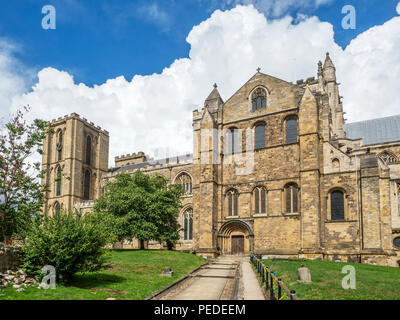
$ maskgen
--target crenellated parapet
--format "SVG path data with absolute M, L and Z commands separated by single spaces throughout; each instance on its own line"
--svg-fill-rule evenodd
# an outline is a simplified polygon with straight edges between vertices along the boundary
M 51 120 L 50 122 L 50 126 L 53 127 L 57 126 L 68 121 L 69 120 L 77 120 L 82 122 L 85 126 L 89 127 L 94 130 L 107 136 L 109 136 L 109 132 L 107 130 L 103 130 L 100 126 L 96 126 L 93 122 L 88 121 L 86 118 L 78 116 L 80 115 L 76 113 L 72 113 L 69 115 L 65 115 L 64 117 L 60 117 L 56 119 Z
M 125 154 L 127 155 L 117 156 L 115 158 L 115 163 L 116 167 L 120 167 L 126 165 L 136 164 L 146 162 L 148 159 L 144 152 L 137 152 L 139 153 Z
M 170 169 L 174 167 L 183 166 L 189 165 L 193 163 L 192 154 L 187 154 L 182 156 L 178 156 L 155 160 L 151 159 L 138 163 L 132 164 L 126 164 L 121 166 L 117 166 L 114 168 L 110 168 L 107 174 L 103 177 L 106 179 L 111 178 L 122 171 L 126 173 L 133 173 L 138 170 L 141 170 L 145 172 L 149 172 L 161 170 L 166 169 Z M 140 152 L 135 155 L 141 154 L 145 153 Z

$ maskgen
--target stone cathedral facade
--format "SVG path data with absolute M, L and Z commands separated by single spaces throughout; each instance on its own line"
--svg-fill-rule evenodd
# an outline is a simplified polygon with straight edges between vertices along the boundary
M 106 183 L 119 173 L 139 171 L 165 177 L 173 184 L 181 184 L 185 190 L 179 220 L 181 227 L 181 239 L 175 248 L 210 257 L 225 254 L 247 254 L 251 252 L 272 257 L 292 257 L 347 261 L 395 266 L 400 266 L 400 116 L 346 124 L 334 64 L 327 53 L 325 63 L 319 62 L 317 77 L 291 83 L 257 71 L 232 97 L 225 101 L 221 98 L 216 85 L 205 101 L 203 109 L 193 111 L 193 154 L 154 161 L 141 152 L 115 158 L 115 166 L 109 169 L 109 133 L 74 113 L 50 122 L 55 133 L 46 138 L 42 166 L 48 171 L 44 181 L 50 186 L 43 214 L 52 214 L 60 210 L 74 210 L 78 215 L 90 212 L 94 200 L 106 191 Z M 128 248 L 136 248 L 140 244 L 134 239 L 119 245 Z M 162 248 L 163 244 L 148 241 L 147 248 Z

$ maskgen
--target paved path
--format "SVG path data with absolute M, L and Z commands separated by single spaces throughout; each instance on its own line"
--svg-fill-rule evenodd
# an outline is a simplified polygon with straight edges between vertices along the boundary
M 259 283 L 259 281 L 254 271 L 254 270 L 249 262 L 248 258 L 242 260 L 241 265 L 241 284 L 243 288 L 242 295 L 243 300 L 266 300 L 262 289 Z
M 221 257 L 212 261 L 210 264 L 204 266 L 184 281 L 171 288 L 154 299 L 167 300 L 259 300 L 265 299 L 257 278 L 248 260 L 248 257 L 242 257 L 232 256 L 230 257 Z

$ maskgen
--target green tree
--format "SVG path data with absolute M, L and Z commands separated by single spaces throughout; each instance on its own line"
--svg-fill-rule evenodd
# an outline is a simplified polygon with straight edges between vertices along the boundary
M 0 241 L 7 241 L 13 236 L 19 236 L 23 238 L 31 222 L 33 216 L 39 214 L 43 204 L 44 192 L 48 188 L 40 183 L 44 175 L 40 162 L 36 162 L 32 163 L 31 158 L 35 153 L 42 154 L 43 141 L 48 131 L 47 122 L 37 119 L 28 125 L 24 119 L 25 114 L 29 111 L 29 107 L 25 107 L 11 116 L 11 120 L 0 128 Z
M 181 203 L 181 197 L 184 192 L 181 186 L 177 185 L 169 185 L 166 179 L 159 177 L 145 175 L 142 171 L 137 171 L 132 175 L 124 173 L 118 174 L 113 181 L 108 183 L 107 192 L 96 201 L 94 208 L 95 212 L 105 214 L 113 217 L 110 228 L 118 241 L 135 237 L 141 242 L 143 248 L 143 241 L 153 240 L 161 242 L 166 242 L 170 250 L 180 237 L 178 232 L 179 226 L 177 220 Z
M 101 223 L 99 217 L 95 214 L 90 214 L 80 217 L 70 212 L 65 212 L 61 211 L 53 216 L 38 216 L 32 222 L 32 227 L 28 230 L 26 240 L 22 249 L 23 268 L 26 272 L 39 278 L 42 276 L 41 271 L 43 266 L 50 265 L 55 268 L 57 280 L 61 282 L 69 282 L 76 272 L 91 272 L 100 270 L 103 266 L 105 261 L 105 245 L 110 241 L 110 236 L 106 228 L 105 224 Z

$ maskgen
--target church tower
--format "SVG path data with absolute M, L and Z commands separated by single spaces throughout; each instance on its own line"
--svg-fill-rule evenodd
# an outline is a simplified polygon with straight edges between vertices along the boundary
M 220 146 L 219 141 L 218 129 L 222 116 L 222 108 L 223 102 L 215 83 L 214 88 L 207 98 L 204 103 L 204 107 L 199 113 L 196 109 L 193 114 L 194 145 L 193 160 L 193 169 L 194 189 L 193 187 L 194 211 L 194 247 L 196 252 L 204 256 L 215 257 L 217 253 L 217 240 L 216 233 L 217 229 L 218 213 L 219 191 L 218 186 L 221 160 L 219 150 Z
M 108 132 L 88 121 L 84 118 L 80 118 L 78 114 L 74 113 L 70 115 L 50 122 L 51 134 L 47 136 L 44 142 L 42 163 L 43 169 L 47 171 L 42 183 L 47 184 L 49 190 L 46 194 L 45 204 L 43 210 L 44 215 L 52 215 L 60 210 L 68 211 L 73 210 L 76 204 L 96 199 L 101 193 L 100 186 L 101 177 L 106 174 L 108 170 L 109 144 L 109 136 Z

